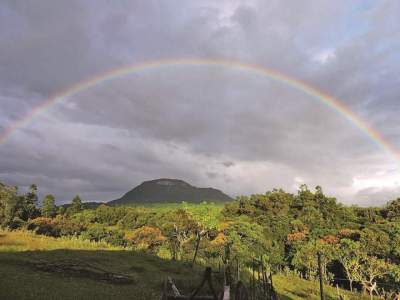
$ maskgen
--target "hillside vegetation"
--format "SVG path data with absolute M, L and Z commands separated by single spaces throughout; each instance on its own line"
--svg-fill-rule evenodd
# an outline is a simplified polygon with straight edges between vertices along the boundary
M 87 243 L 87 247 L 115 247 L 114 260 L 119 260 L 120 255 L 127 255 L 151 257 L 162 265 L 170 264 L 179 269 L 177 274 L 186 269 L 185 265 L 195 262 L 196 268 L 203 269 L 205 265 L 217 269 L 222 265 L 229 270 L 234 270 L 239 263 L 243 280 L 248 284 L 250 270 L 262 266 L 270 271 L 276 279 L 275 284 L 280 293 L 292 299 L 317 295 L 318 291 L 315 281 L 318 276 L 317 253 L 321 256 L 322 277 L 327 286 L 337 286 L 356 292 L 357 298 L 361 297 L 359 293 L 384 296 L 394 300 L 400 288 L 400 198 L 381 208 L 344 207 L 333 198 L 325 195 L 320 187 L 312 190 L 302 185 L 296 195 L 280 190 L 275 190 L 262 194 L 241 197 L 224 205 L 204 203 L 197 205 L 185 203 L 158 206 L 154 205 L 133 207 L 101 205 L 95 209 L 85 209 L 79 196 L 75 197 L 68 208 L 55 206 L 55 198 L 48 194 L 43 200 L 42 206 L 38 208 L 37 189 L 34 185 L 27 194 L 19 194 L 17 189 L 6 185 L 0 185 L 0 222 L 2 227 L 11 230 L 29 230 L 27 237 L 35 235 L 57 238 L 46 241 L 45 251 L 36 248 L 34 253 L 45 253 L 52 248 L 52 243 Z M 8 243 L 8 256 L 20 244 L 38 243 L 24 237 L 15 243 Z M 135 278 L 136 274 L 130 273 L 123 266 L 114 273 L 100 276 L 123 276 L 127 271 L 129 279 Z M 235 272 L 227 272 L 226 276 L 229 281 L 235 282 Z M 90 254 L 82 254 L 95 256 L 103 251 L 109 252 L 113 249 L 99 249 Z M 74 265 L 55 267 L 68 272 Z M 99 270 L 81 271 L 90 277 Z M 3 238 L 4 246 L 11 233 L 7 231 Z M 24 252 L 19 257 L 25 259 L 28 254 Z M 64 253 L 67 257 L 76 254 Z M 63 245 L 60 249 L 70 249 Z M 182 286 L 190 287 L 190 282 Z M 300 292 L 306 286 L 306 292 Z M 108 263 L 97 259 L 102 264 Z M 159 290 L 153 285 L 151 289 Z M 9 261 L 19 261 L 15 258 Z

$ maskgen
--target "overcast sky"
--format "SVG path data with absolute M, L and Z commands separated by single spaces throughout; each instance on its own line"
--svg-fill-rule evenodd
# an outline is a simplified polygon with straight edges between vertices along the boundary
M 326 193 L 345 203 L 380 205 L 400 195 L 400 163 L 344 117 L 315 99 L 292 87 L 252 73 L 218 66 L 187 66 L 182 65 L 149 70 L 106 82 L 72 96 L 31 120 L 27 125 L 12 134 L 6 142 L 0 145 L 0 181 L 25 188 L 31 183 L 37 183 L 41 194 L 53 193 L 59 203 L 69 201 L 77 193 L 86 201 L 104 201 L 117 198 L 142 181 L 163 177 L 183 179 L 194 185 L 216 187 L 233 196 L 242 194 L 261 193 L 276 187 L 294 192 L 300 184 L 321 185 Z M 53 1 L 1 0 L 0 5 L 0 132 L 28 113 L 52 94 L 88 78 L 119 67 L 162 59 L 196 58 L 203 59 L 232 59 L 273 69 L 302 81 L 338 99 L 365 120 L 396 148 L 400 149 L 400 1 L 320 1 L 214 1 Z

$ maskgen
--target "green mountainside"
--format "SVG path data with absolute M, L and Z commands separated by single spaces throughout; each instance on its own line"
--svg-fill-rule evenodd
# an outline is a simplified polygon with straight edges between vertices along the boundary
M 232 200 L 232 198 L 219 190 L 212 188 L 199 188 L 191 185 L 184 181 L 176 179 L 155 179 L 157 180 L 145 181 L 118 199 L 109 202 L 110 205 L 126 205 L 140 203 L 140 204 L 151 203 L 178 203 L 183 201 L 193 203 L 199 203 L 203 201 L 214 202 L 226 202 Z

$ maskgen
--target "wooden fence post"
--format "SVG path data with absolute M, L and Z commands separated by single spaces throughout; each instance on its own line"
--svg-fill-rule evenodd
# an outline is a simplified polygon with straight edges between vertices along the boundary
M 325 298 L 323 286 L 323 273 L 321 259 L 321 254 L 319 251 L 317 254 L 318 260 L 319 276 L 320 294 L 320 298 L 321 300 L 325 300 Z
M 240 266 L 239 259 L 237 259 L 237 282 L 241 281 L 240 280 Z
M 254 300 L 255 298 L 255 290 L 256 286 L 255 281 L 255 261 L 253 257 L 252 264 L 252 299 Z
M 194 266 L 195 262 L 197 256 L 200 243 L 201 237 L 200 231 L 199 233 L 197 230 L 197 237 L 195 251 L 191 266 L 192 267 Z

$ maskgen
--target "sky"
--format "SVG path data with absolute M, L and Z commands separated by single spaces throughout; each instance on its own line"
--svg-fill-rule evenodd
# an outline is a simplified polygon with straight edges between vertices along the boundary
M 130 74 L 100 84 L 67 97 L 40 113 L 12 133 L 0 146 L 0 181 L 25 189 L 32 183 L 37 184 L 41 195 L 53 193 L 59 203 L 69 202 L 76 193 L 85 201 L 105 201 L 115 199 L 143 181 L 158 178 L 178 178 L 200 187 L 215 187 L 233 196 L 264 192 L 279 187 L 294 193 L 302 183 L 312 188 L 320 184 L 326 193 L 346 204 L 380 205 L 400 196 L 400 158 L 387 152 L 344 116 L 311 96 L 287 84 L 243 70 L 215 65 L 209 66 L 172 65 Z M 400 21 L 400 1 L 323 1 L 319 0 L 299 1 L 109 1 L 45 0 L 41 1 L 1 0 L 0 5 L 0 135 L 51 96 L 73 85 L 111 70 L 158 60 L 175 59 L 196 59 L 233 60 L 275 70 L 289 77 L 301 81 L 337 99 L 382 135 L 385 140 L 400 154 Z

